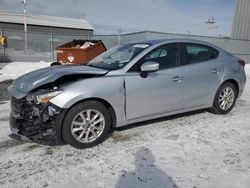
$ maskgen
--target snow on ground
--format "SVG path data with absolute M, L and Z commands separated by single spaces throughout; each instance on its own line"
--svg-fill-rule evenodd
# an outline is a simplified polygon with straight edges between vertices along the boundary
M 227 115 L 215 115 L 205 111 L 193 112 L 154 120 L 132 125 L 125 128 L 116 130 L 108 140 L 101 144 L 93 148 L 82 150 L 75 149 L 67 145 L 54 147 L 12 140 L 8 137 L 9 131 L 8 124 L 9 102 L 0 104 L 0 181 L 1 187 L 83 187 L 91 188 L 94 187 L 122 187 L 126 188 L 133 187 L 142 187 L 209 188 L 213 187 L 224 188 L 248 188 L 250 184 L 250 118 L 249 114 L 250 108 L 250 84 L 248 81 L 242 97 L 238 100 L 234 109 Z M 250 66 L 246 66 L 247 76 L 250 80 Z
M 9 79 L 14 79 L 24 74 L 37 69 L 42 68 L 49 66 L 50 66 L 51 62 L 46 62 L 42 61 L 40 62 L 19 62 L 7 63 L 4 67 L 0 69 L 0 82 Z

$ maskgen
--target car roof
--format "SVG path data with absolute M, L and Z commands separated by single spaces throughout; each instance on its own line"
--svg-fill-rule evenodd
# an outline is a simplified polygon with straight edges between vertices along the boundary
M 172 38 L 170 39 L 160 39 L 146 40 L 135 42 L 130 42 L 133 43 L 138 43 L 136 44 L 140 43 L 153 45 L 157 44 L 168 43 L 192 43 L 206 45 L 217 49 L 221 49 L 219 47 L 215 45 L 208 42 L 203 41 L 199 40 L 190 39 L 184 38 Z

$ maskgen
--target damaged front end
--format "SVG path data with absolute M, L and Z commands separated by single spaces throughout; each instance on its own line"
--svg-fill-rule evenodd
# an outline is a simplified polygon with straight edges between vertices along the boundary
M 21 139 L 26 138 L 29 140 L 35 141 L 35 139 L 43 138 L 49 138 L 51 142 L 52 140 L 57 143 L 61 143 L 63 142 L 61 138 L 60 131 L 56 124 L 61 124 L 63 118 L 66 111 L 65 109 L 62 109 L 51 103 L 48 101 L 50 100 L 63 92 L 62 90 L 58 90 L 55 86 L 53 89 L 40 89 L 27 95 L 24 97 L 19 99 L 12 96 L 11 99 L 11 106 L 10 125 L 12 133 L 10 136 L 16 139 Z
M 66 113 L 67 109 L 62 109 L 49 101 L 63 92 L 63 88 L 80 80 L 90 78 L 102 76 L 106 74 L 108 70 L 101 69 L 93 67 L 80 65 L 82 66 L 56 66 L 44 68 L 26 74 L 16 79 L 12 86 L 9 89 L 11 97 L 11 106 L 10 125 L 12 133 L 11 137 L 17 139 L 27 138 L 34 141 L 34 138 L 40 137 L 44 140 L 45 136 L 49 135 L 55 138 L 57 144 L 63 143 L 61 132 L 62 123 Z

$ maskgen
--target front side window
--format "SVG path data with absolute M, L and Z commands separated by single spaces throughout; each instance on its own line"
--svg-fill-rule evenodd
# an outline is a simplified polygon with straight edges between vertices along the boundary
M 216 58 L 218 55 L 218 51 L 210 47 L 201 45 L 191 44 L 187 44 L 185 47 L 184 51 L 185 53 L 185 60 L 186 64 L 189 64 L 204 61 L 210 60 Z
M 123 67 L 133 59 L 137 55 L 148 47 L 149 47 L 149 44 L 140 44 L 130 43 L 132 44 L 127 44 L 114 47 L 105 52 L 93 59 L 87 64 L 90 66 L 111 70 L 114 70 L 119 69 Z
M 157 48 L 153 50 L 147 54 L 140 60 L 131 68 L 130 72 L 136 71 L 140 71 L 140 67 L 143 63 L 147 61 L 151 61 L 159 63 L 160 67 L 158 68 L 162 69 L 171 68 L 176 66 L 178 59 L 178 53 L 179 49 L 177 44 L 171 44 L 167 45 L 164 45 Z

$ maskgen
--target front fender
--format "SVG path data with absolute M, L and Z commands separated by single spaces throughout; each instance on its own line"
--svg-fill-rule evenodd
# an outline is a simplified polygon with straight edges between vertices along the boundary
M 61 108 L 66 108 L 66 109 L 71 107 L 75 104 L 83 100 L 94 98 L 98 98 L 107 101 L 113 108 L 115 112 L 117 120 L 118 125 L 122 124 L 122 125 L 126 122 L 125 113 L 125 94 L 124 81 L 124 77 L 120 76 L 116 76 L 112 77 L 99 77 L 81 80 L 73 83 L 62 88 L 64 92 L 59 95 L 51 100 L 49 101 Z

